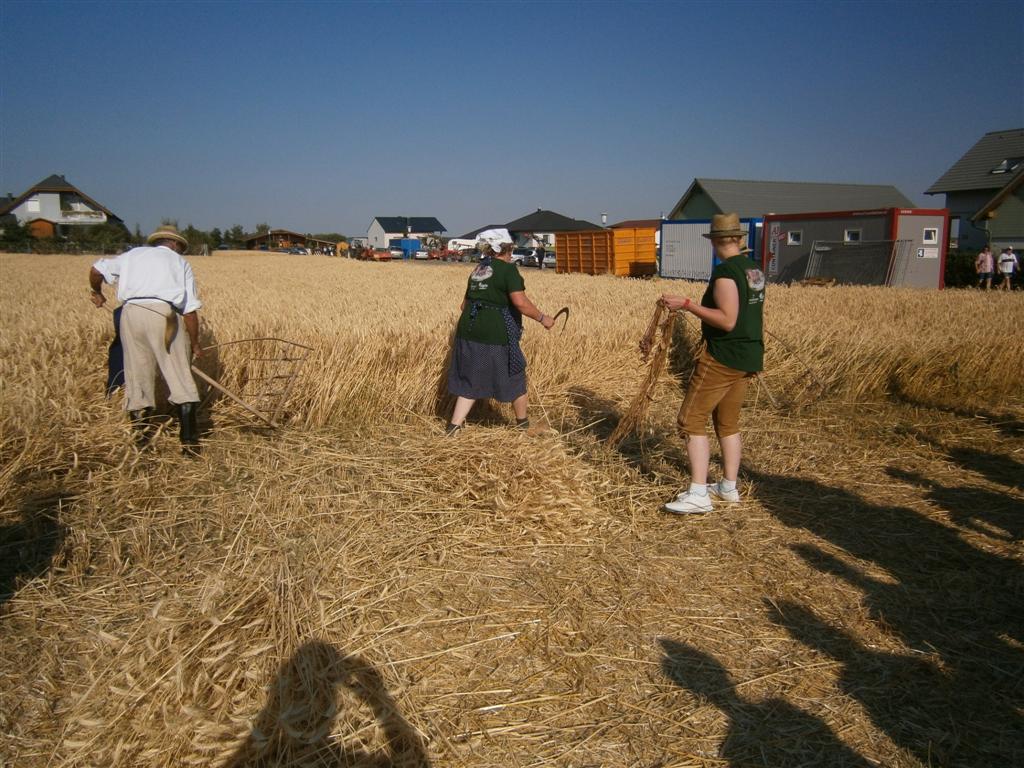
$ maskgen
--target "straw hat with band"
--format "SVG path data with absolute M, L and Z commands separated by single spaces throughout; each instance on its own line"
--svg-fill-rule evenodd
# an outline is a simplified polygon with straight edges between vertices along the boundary
M 715 214 L 712 219 L 710 232 L 702 235 L 704 238 L 713 239 L 735 237 L 747 238 L 748 232 L 741 227 L 738 214 L 734 213 Z M 744 242 L 741 246 L 740 253 L 749 253 L 751 250 Z
M 727 213 L 714 215 L 712 219 L 710 232 L 702 236 L 711 239 L 739 236 L 744 238 L 748 232 L 742 228 L 737 213 Z
M 179 233 L 176 227 L 172 225 L 163 225 L 147 237 L 147 243 L 152 244 L 161 240 L 170 240 L 178 242 L 187 250 L 189 246 L 187 239 Z

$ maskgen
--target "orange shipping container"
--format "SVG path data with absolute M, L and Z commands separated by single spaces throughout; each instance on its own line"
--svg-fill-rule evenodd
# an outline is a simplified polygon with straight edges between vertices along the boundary
M 654 275 L 657 270 L 656 259 L 655 228 L 626 228 L 572 232 L 556 233 L 556 268 L 558 273 L 581 273 L 593 275 L 606 274 L 635 277 Z

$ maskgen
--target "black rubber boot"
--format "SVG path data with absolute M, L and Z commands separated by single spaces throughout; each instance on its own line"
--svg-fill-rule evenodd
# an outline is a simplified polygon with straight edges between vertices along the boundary
M 152 438 L 156 426 L 153 418 L 154 408 L 150 407 L 134 411 L 129 411 L 129 416 L 134 436 L 134 441 L 137 448 L 142 449 L 146 447 Z
M 453 423 L 449 422 L 446 428 L 445 435 L 449 437 L 453 436 L 463 429 L 463 425 L 456 425 Z
M 516 419 L 516 429 L 526 430 L 529 428 L 530 424 L 528 417 L 523 419 Z
M 190 402 L 177 405 L 180 425 L 180 441 L 182 445 L 182 454 L 190 457 L 199 456 L 199 440 L 197 422 L 197 415 L 198 403 Z

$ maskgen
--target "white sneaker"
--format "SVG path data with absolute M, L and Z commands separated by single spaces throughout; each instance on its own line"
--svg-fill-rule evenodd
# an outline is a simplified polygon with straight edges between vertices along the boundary
M 736 502 L 740 501 L 740 495 L 737 488 L 727 491 L 722 489 L 721 485 L 721 481 L 716 483 L 707 485 L 709 494 L 720 500 L 728 502 Z
M 688 493 L 684 494 L 680 494 L 677 499 L 664 505 L 664 509 L 675 514 L 699 514 L 709 512 L 713 510 L 712 502 L 708 495 L 702 495 Z

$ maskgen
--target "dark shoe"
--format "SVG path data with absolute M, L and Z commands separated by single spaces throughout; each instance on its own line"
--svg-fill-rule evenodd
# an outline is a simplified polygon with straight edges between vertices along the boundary
M 197 416 L 198 402 L 190 402 L 177 405 L 180 425 L 180 441 L 182 445 L 182 454 L 190 457 L 199 456 L 199 440 L 197 422 Z
M 456 435 L 459 431 L 463 429 L 464 425 L 457 425 L 453 423 L 449 422 L 446 428 L 445 433 L 446 436 L 449 437 Z
M 134 436 L 134 441 L 137 448 L 141 450 L 147 446 L 151 440 L 155 431 L 156 425 L 153 419 L 154 408 L 151 407 L 129 412 L 129 416 Z
M 516 419 L 516 428 L 524 431 L 529 429 L 530 423 L 528 418 L 522 419 Z

